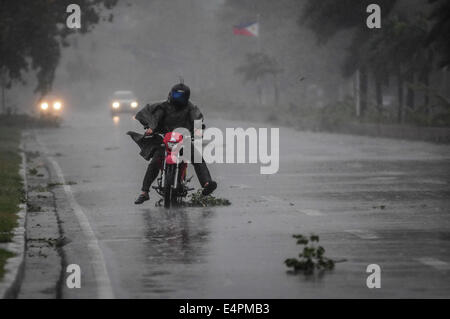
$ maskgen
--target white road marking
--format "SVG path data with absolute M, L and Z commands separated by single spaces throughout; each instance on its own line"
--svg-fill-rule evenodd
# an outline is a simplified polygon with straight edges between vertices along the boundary
M 80 206 L 75 199 L 70 185 L 66 185 L 65 178 L 59 165 L 52 156 L 47 155 L 47 160 L 49 160 L 58 176 L 59 182 L 62 184 L 67 197 L 68 201 L 76 216 L 80 226 L 86 239 L 91 259 L 91 263 L 94 270 L 95 278 L 97 285 L 98 298 L 103 299 L 110 299 L 114 298 L 113 290 L 106 266 L 103 254 L 100 248 L 99 243 L 92 229 L 87 217 Z M 47 147 L 38 139 L 37 135 L 35 135 L 38 143 L 46 154 L 49 154 Z
M 98 241 L 103 242 L 112 243 L 116 242 L 120 242 L 137 241 L 146 243 L 151 241 L 150 240 L 145 238 L 137 237 L 131 237 L 129 238 L 115 238 L 101 239 Z
M 235 185 L 231 185 L 230 188 L 234 188 L 245 189 L 249 189 L 250 187 L 250 186 L 243 184 L 237 184 Z
M 373 177 L 367 178 L 367 180 L 374 181 L 394 181 L 398 179 L 397 177 L 392 176 L 388 176 L 384 177 L 382 176 L 380 177 Z
M 370 240 L 379 238 L 376 234 L 369 231 L 356 229 L 353 229 L 349 230 L 345 230 L 345 232 L 349 233 L 358 237 L 362 239 L 366 239 Z
M 423 264 L 434 268 L 438 270 L 450 270 L 450 266 L 448 263 L 435 258 L 429 257 L 424 257 L 416 259 Z
M 268 196 L 261 196 L 262 199 L 266 201 L 273 202 L 285 202 L 282 199 L 275 196 L 270 195 Z
M 261 196 L 262 199 L 269 202 L 272 202 L 280 204 L 286 204 L 287 207 L 291 207 L 287 205 L 289 205 L 289 201 L 284 200 L 278 197 L 270 195 L 266 196 Z M 310 216 L 322 216 L 325 215 L 321 212 L 317 210 L 311 209 L 294 209 L 297 211 L 303 214 Z
M 436 179 L 418 179 L 414 181 L 422 184 L 429 184 L 444 185 L 449 184 L 445 181 Z
M 325 215 L 321 212 L 317 210 L 309 209 L 298 209 L 297 211 L 306 215 L 311 216 L 322 216 Z

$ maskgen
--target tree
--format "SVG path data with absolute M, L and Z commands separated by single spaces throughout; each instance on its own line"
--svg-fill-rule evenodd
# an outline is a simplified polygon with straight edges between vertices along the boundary
M 69 35 L 77 32 L 82 33 L 90 32 L 101 19 L 106 20 L 101 14 L 102 9 L 111 9 L 116 5 L 118 0 L 80 0 L 76 2 L 81 6 L 82 16 L 81 30 L 77 31 L 66 27 L 66 19 L 68 15 L 65 8 L 74 1 L 68 0 L 46 0 L 36 1 L 16 0 L 12 1 L 6 0 L 0 0 L 0 71 L 5 86 L 9 87 L 15 82 L 19 81 L 23 82 L 23 73 L 32 70 L 36 73 L 38 84 L 35 91 L 43 95 L 51 90 L 55 72 L 61 53 L 61 48 L 69 45 L 65 38 Z
M 353 29 L 354 31 L 363 32 L 367 32 L 366 20 L 367 14 L 366 10 L 368 5 L 372 4 L 373 0 L 322 0 L 320 1 L 308 0 L 305 5 L 299 20 L 299 24 L 310 28 L 316 35 L 319 43 L 325 43 L 339 32 L 343 30 Z M 397 0 L 380 0 L 376 3 L 381 6 L 383 10 L 383 16 L 387 16 L 394 6 Z
M 361 58 L 361 63 L 368 66 L 372 73 L 376 83 L 377 103 L 377 107 L 380 108 L 382 104 L 382 92 L 381 87 L 383 82 L 388 82 L 389 76 L 392 75 L 397 79 L 397 92 L 398 98 L 397 119 L 398 123 L 403 121 L 404 105 L 414 110 L 415 100 L 415 94 L 412 86 L 416 81 L 416 75 L 419 74 L 419 78 L 427 78 L 430 71 L 431 64 L 429 51 L 424 45 L 427 34 L 427 24 L 426 19 L 422 16 L 417 17 L 411 21 L 403 17 L 394 16 L 393 18 L 386 20 L 382 29 L 378 31 L 360 48 Z M 405 83 L 407 90 L 407 98 L 405 102 L 404 98 Z
M 426 42 L 426 47 L 435 47 L 436 50 L 440 52 L 439 56 L 440 60 L 439 63 L 439 67 L 448 67 L 450 63 L 450 2 L 446 0 L 429 0 L 429 3 L 433 4 L 434 8 L 429 18 L 433 24 L 428 34 Z
M 248 53 L 244 63 L 236 69 L 236 72 L 242 74 L 245 82 L 255 82 L 263 79 L 269 74 L 272 78 L 274 89 L 274 95 L 275 107 L 278 107 L 279 99 L 279 90 L 278 86 L 277 75 L 283 71 L 278 65 L 277 61 L 272 57 L 268 56 L 267 54 L 258 52 L 259 53 Z M 258 92 L 261 103 L 261 90 Z
M 319 44 L 324 44 L 341 31 L 348 30 L 352 31 L 352 39 L 345 62 L 343 66 L 343 72 L 344 76 L 349 77 L 359 70 L 360 74 L 360 84 L 361 116 L 363 117 L 367 107 L 369 72 L 369 67 L 364 61 L 364 53 L 362 49 L 367 41 L 378 31 L 368 29 L 366 25 L 366 20 L 367 14 L 366 9 L 369 4 L 374 2 L 370 0 L 324 0 L 318 1 L 312 0 L 308 0 L 299 19 L 299 25 L 309 27 L 316 35 Z M 396 0 L 381 0 L 376 3 L 382 7 L 383 16 L 387 17 L 394 7 Z M 382 96 L 380 82 L 382 78 L 378 76 L 378 97 Z
M 397 88 L 397 119 L 399 123 L 403 122 L 405 111 L 416 112 L 416 86 L 428 86 L 435 59 L 439 56 L 439 67 L 447 67 L 450 63 L 450 2 L 443 0 L 427 0 L 433 5 L 431 14 L 428 18 L 423 14 L 426 4 L 409 11 L 415 12 L 415 16 L 409 12 L 403 12 L 397 15 L 393 16 L 395 1 L 377 1 L 382 8 L 383 20 L 383 25 L 381 29 L 370 30 L 363 25 L 363 17 L 367 15 L 364 11 L 366 7 L 371 1 L 349 0 L 337 1 L 329 0 L 317 1 L 309 0 L 306 5 L 301 20 L 301 24 L 311 28 L 318 38 L 319 43 L 325 43 L 340 31 L 348 29 L 352 31 L 352 39 L 343 67 L 343 73 L 347 78 L 359 70 L 361 82 L 361 110 L 363 116 L 366 104 L 368 81 L 372 77 L 375 83 L 376 103 L 377 108 L 381 113 L 383 102 L 383 86 L 389 82 L 390 77 L 395 77 Z M 424 105 L 428 109 L 429 99 L 429 90 L 422 90 L 424 94 Z

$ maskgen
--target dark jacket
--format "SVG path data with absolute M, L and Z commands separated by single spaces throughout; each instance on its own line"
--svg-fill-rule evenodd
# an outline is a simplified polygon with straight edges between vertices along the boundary
M 167 101 L 158 103 L 148 104 L 136 114 L 135 119 L 139 121 L 146 129 L 151 128 L 154 133 L 159 133 L 164 134 L 168 132 L 171 132 L 177 128 L 187 128 L 193 135 L 194 123 L 195 120 L 203 119 L 203 116 L 198 107 L 189 102 L 187 106 L 181 108 L 173 105 Z M 130 131 L 126 133 L 137 143 L 141 150 L 140 154 L 145 160 L 150 160 L 157 148 L 161 147 L 162 139 L 157 135 L 150 137 L 146 137 L 142 134 Z
M 158 148 L 164 148 L 163 139 L 159 135 L 145 136 L 141 134 L 131 131 L 127 132 L 127 133 L 132 139 L 140 148 L 140 154 L 145 160 L 149 161 L 153 156 L 155 152 Z
M 177 128 L 187 128 L 193 135 L 194 121 L 197 120 L 203 119 L 203 116 L 198 107 L 190 102 L 184 107 L 178 107 L 166 101 L 153 104 L 148 104 L 136 114 L 135 118 L 146 128 L 151 128 L 156 133 L 160 133 L 164 134 L 173 131 Z

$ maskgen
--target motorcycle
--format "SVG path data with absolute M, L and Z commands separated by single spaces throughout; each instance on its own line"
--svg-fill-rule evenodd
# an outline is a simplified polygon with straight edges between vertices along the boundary
M 164 147 L 164 156 L 160 168 L 160 172 L 156 180 L 156 186 L 151 187 L 163 198 L 156 204 L 161 205 L 162 202 L 165 208 L 168 208 L 181 205 L 184 199 L 193 188 L 187 187 L 193 176 L 187 179 L 187 163 L 182 160 L 183 150 L 183 135 L 177 132 L 169 132 L 164 135 L 160 134 L 143 135 L 133 132 L 126 133 L 138 144 L 141 149 L 141 156 L 148 160 L 153 156 L 156 147 Z

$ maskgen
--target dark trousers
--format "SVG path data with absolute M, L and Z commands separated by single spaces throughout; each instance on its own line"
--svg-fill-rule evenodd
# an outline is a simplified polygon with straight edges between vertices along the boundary
M 164 148 L 159 148 L 154 154 L 147 168 L 146 174 L 145 174 L 142 187 L 142 192 L 149 192 L 151 185 L 158 175 L 161 167 L 162 167 L 165 153 Z M 191 162 L 193 166 L 201 186 L 203 187 L 206 183 L 212 181 L 210 173 L 208 168 L 203 158 L 201 163 L 194 163 L 194 148 L 191 154 Z

